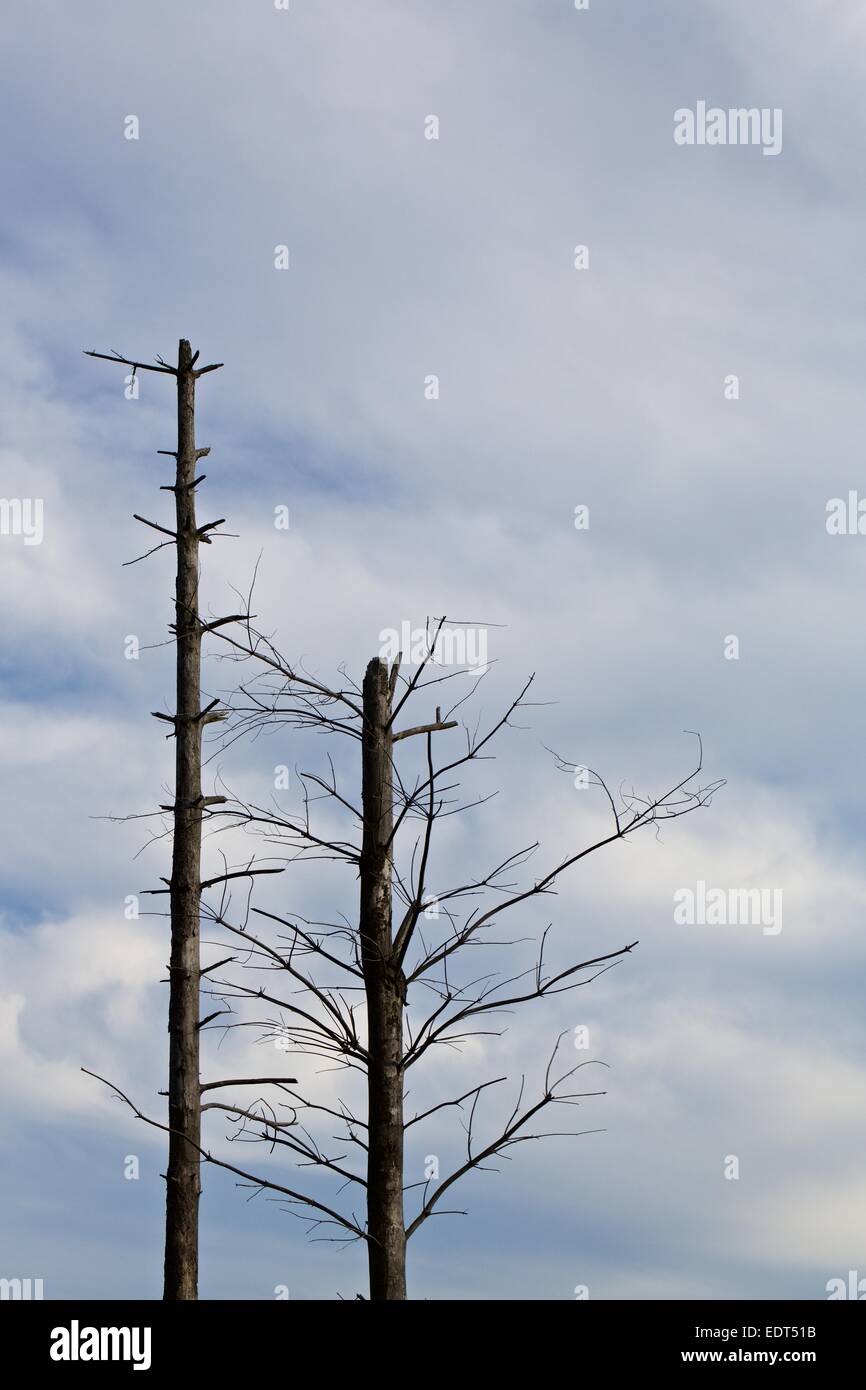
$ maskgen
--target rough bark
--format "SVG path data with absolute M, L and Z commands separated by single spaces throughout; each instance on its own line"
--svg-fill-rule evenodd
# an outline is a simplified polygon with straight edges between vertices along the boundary
M 387 666 L 379 658 L 369 662 L 363 686 L 362 803 L 364 821 L 361 862 L 360 933 L 368 1019 L 368 1249 L 371 1300 L 406 1300 L 406 1240 L 403 1201 L 403 1076 L 401 1067 L 405 979 L 394 958 L 392 935 L 392 870 L 393 788 L 391 702 Z
M 198 606 L 199 542 L 196 519 L 194 478 L 197 459 L 194 426 L 195 379 L 189 341 L 180 340 L 178 360 L 178 439 L 175 493 L 177 566 L 175 614 L 177 674 L 176 763 L 173 852 L 170 886 L 171 943 L 169 1021 L 169 1152 L 167 1173 L 164 1296 L 165 1300 L 197 1300 L 201 1109 L 199 1059 L 201 836 L 202 814 L 201 763 L 202 736 L 200 667 L 201 635 Z

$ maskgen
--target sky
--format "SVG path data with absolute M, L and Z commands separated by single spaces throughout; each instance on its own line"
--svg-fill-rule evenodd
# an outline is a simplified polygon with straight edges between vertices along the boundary
M 148 712 L 172 707 L 171 552 L 123 568 L 150 543 L 133 512 L 166 523 L 175 413 L 171 380 L 146 373 L 128 400 L 121 368 L 83 356 L 83 349 L 173 360 L 181 336 L 222 368 L 198 383 L 198 444 L 211 446 L 198 507 L 237 536 L 203 550 L 203 605 L 214 615 L 232 610 L 258 567 L 254 611 L 285 653 L 327 680 L 342 664 L 358 680 L 389 629 L 443 615 L 483 631 L 492 665 L 471 708 L 486 724 L 535 672 L 535 701 L 465 783 L 471 797 L 499 794 L 444 826 L 435 871 L 448 884 L 539 840 L 530 875 L 603 834 L 611 819 L 603 794 L 558 771 L 549 750 L 625 789 L 656 793 L 687 774 L 702 736 L 705 781 L 726 780 L 709 807 L 587 857 L 547 900 L 513 919 L 520 939 L 550 928 L 551 960 L 566 963 L 641 943 L 620 965 L 585 987 L 510 1015 L 505 1031 L 432 1056 L 409 1101 L 424 1107 L 500 1073 L 537 1088 L 558 1035 L 607 1092 L 574 1112 L 587 1135 L 520 1146 L 496 1172 L 468 1177 L 456 1203 L 469 1214 L 428 1221 L 410 1241 L 409 1290 L 413 1299 L 825 1299 L 829 1280 L 866 1275 L 866 1101 L 861 760 L 863 535 L 828 531 L 828 506 L 861 488 L 866 281 L 862 274 L 865 13 L 856 0 L 790 0 L 782 10 L 741 0 L 593 0 L 581 11 L 569 0 L 307 0 L 76 5 L 9 0 L 3 34 L 0 376 L 0 496 L 42 502 L 40 544 L 4 527 L 0 944 L 0 1276 L 43 1278 L 46 1298 L 161 1295 L 164 1145 L 80 1068 L 97 1070 L 156 1112 L 165 1072 L 165 918 L 124 907 L 165 872 L 165 843 L 150 846 L 147 814 L 171 793 L 173 748 Z M 303 1222 L 209 1168 L 202 1203 L 201 1296 L 208 1298 L 350 1299 L 365 1288 L 363 1250 L 308 1239 Z M 210 781 L 267 800 L 276 765 L 323 767 L 327 747 L 279 729 L 265 739 L 211 750 Z M 700 104 L 781 112 L 782 146 L 676 143 L 676 113 Z M 356 886 L 342 867 L 310 863 L 265 884 L 257 900 L 277 911 L 352 915 Z M 781 905 L 772 920 L 678 921 L 675 904 L 701 883 L 725 896 L 760 889 Z M 412 1182 L 432 1154 L 449 1170 L 465 1151 L 459 1114 L 443 1110 L 408 1152 Z M 207 1036 L 204 1071 L 259 1062 L 268 1046 L 255 1033 Z M 293 1058 L 309 1094 L 336 1098 L 341 1078 Z M 204 671 L 208 692 L 225 695 L 237 673 L 211 646 Z M 209 1116 L 208 1143 L 227 1155 L 226 1124 Z M 478 1118 L 493 1134 L 506 1096 Z M 297 1170 L 252 1151 L 286 1182 Z M 486 967 L 512 973 L 504 949 Z

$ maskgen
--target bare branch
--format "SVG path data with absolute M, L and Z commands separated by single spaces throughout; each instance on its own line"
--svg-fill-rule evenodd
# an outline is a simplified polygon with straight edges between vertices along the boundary
M 273 1191 L 289 1197 L 293 1201 L 310 1207 L 327 1215 L 330 1220 L 351 1231 L 356 1237 L 367 1240 L 366 1233 L 358 1224 L 309 1196 L 268 1179 L 254 1175 L 218 1157 L 181 1134 L 182 1138 L 195 1149 L 203 1161 L 229 1172 L 251 1183 L 258 1189 Z M 178 1132 L 144 1114 L 124 1092 L 112 1082 L 85 1068 L 81 1068 L 82 1072 L 96 1079 L 106 1086 L 131 1109 L 136 1118 L 148 1125 L 170 1135 Z

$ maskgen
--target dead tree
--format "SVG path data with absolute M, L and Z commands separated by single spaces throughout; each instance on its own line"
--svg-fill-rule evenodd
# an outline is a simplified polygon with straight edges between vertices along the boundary
M 410 678 L 378 658 L 369 663 L 361 688 L 344 678 L 328 686 L 289 664 L 248 619 L 241 631 L 221 630 L 228 657 L 254 664 L 255 674 L 240 685 L 227 740 L 277 727 L 324 732 L 360 744 L 360 806 L 340 787 L 332 757 L 326 775 L 302 772 L 303 804 L 297 813 L 233 799 L 228 810 L 233 821 L 277 844 L 286 860 L 311 857 L 340 861 L 359 875 L 360 893 L 357 926 L 338 921 L 311 923 L 294 914 L 248 907 L 240 921 L 222 907 L 210 919 L 245 944 L 245 965 L 286 981 L 286 991 L 232 974 L 210 981 L 209 989 L 227 1007 L 271 1005 L 275 1012 L 226 1026 L 254 1027 L 299 1053 L 322 1058 L 366 1079 L 366 1117 L 344 1100 L 329 1110 L 290 1090 L 277 1108 L 258 1103 L 240 1107 L 214 1103 L 232 1120 L 236 1138 L 262 1142 L 340 1179 L 341 1189 L 363 1192 L 367 1216 L 296 1193 L 288 1201 L 293 1214 L 311 1213 L 312 1229 L 335 1225 L 339 1239 L 366 1241 L 372 1300 L 406 1299 L 406 1243 L 433 1214 L 446 1214 L 439 1202 L 458 1180 L 519 1143 L 553 1134 L 593 1132 L 536 1129 L 536 1118 L 549 1108 L 575 1104 L 604 1092 L 573 1089 L 578 1066 L 557 1074 L 555 1045 L 540 1096 L 527 1102 L 522 1082 L 506 1122 L 482 1142 L 476 1138 L 480 1104 L 506 1077 L 487 1078 L 407 1119 L 403 1092 L 408 1073 L 436 1046 L 453 1046 L 483 1031 L 478 1025 L 510 1010 L 587 984 L 632 951 L 637 942 L 549 970 L 545 958 L 549 928 L 543 932 L 534 965 L 510 977 L 465 972 L 463 963 L 510 911 L 552 892 L 559 878 L 588 855 L 643 829 L 707 805 L 720 783 L 694 785 L 703 765 L 701 748 L 693 771 L 658 796 L 614 795 L 595 773 L 588 774 L 607 798 L 611 817 L 608 833 L 571 853 L 522 887 L 511 878 L 539 850 L 536 843 L 508 856 L 489 872 L 431 892 L 434 830 L 439 818 L 470 809 L 457 798 L 455 774 L 488 753 L 492 740 L 526 704 L 532 679 L 486 732 L 465 724 L 462 749 L 436 764 L 433 749 L 439 735 L 457 728 L 462 698 L 444 716 L 437 704 L 422 723 L 402 725 L 407 703 L 459 673 L 434 676 L 436 644 L 446 620 L 437 625 L 427 654 Z M 466 1158 L 436 1184 L 406 1182 L 403 1144 L 408 1131 L 445 1108 L 468 1109 Z M 310 802 L 322 798 L 352 819 L 359 836 L 345 839 L 313 824 Z M 305 1125 L 322 1114 L 341 1125 L 347 1153 L 328 1153 Z M 419 737 L 426 753 L 413 778 L 403 774 L 394 750 Z M 252 913 L 281 929 L 275 942 L 250 929 Z M 441 940 L 424 939 L 431 902 L 435 904 Z M 272 1178 L 256 1177 L 260 1189 L 286 1193 Z M 408 1220 L 404 1201 L 422 1189 Z M 559 769 L 575 769 L 557 756 Z
M 175 481 L 163 489 L 174 493 L 175 525 L 174 530 L 140 516 L 134 518 L 167 538 L 145 554 L 173 545 L 177 555 L 174 636 L 176 652 L 176 713 L 153 712 L 155 718 L 171 725 L 176 744 L 175 802 L 161 808 L 173 817 L 172 869 L 167 891 L 170 899 L 171 949 L 169 968 L 169 1059 L 168 1110 L 169 1152 L 166 1179 L 166 1214 L 164 1294 L 165 1300 L 196 1300 L 198 1285 L 198 1220 L 200 1189 L 201 1103 L 199 1056 L 201 967 L 200 930 L 202 820 L 207 807 L 226 799 L 203 796 L 201 780 L 203 727 L 224 717 L 214 701 L 202 708 L 201 675 L 202 635 L 234 617 L 214 623 L 202 622 L 199 612 L 199 546 L 209 543 L 223 519 L 199 525 L 196 516 L 196 489 L 205 477 L 195 475 L 198 462 L 210 449 L 195 447 L 195 391 L 197 379 L 223 364 L 195 367 L 199 353 L 192 354 L 189 342 L 181 338 L 175 367 L 158 357 L 154 365 L 93 351 L 86 355 L 124 364 L 136 372 L 154 372 L 174 376 L 177 392 L 177 450 L 159 450 L 176 460 Z

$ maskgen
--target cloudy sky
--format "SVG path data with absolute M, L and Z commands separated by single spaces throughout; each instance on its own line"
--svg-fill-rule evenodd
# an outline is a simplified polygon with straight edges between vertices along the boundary
M 474 708 L 488 720 L 535 671 L 538 702 L 467 781 L 467 793 L 499 795 L 445 833 L 437 866 L 444 884 L 540 839 L 539 867 L 593 840 L 607 825 L 604 797 L 556 771 L 547 748 L 638 791 L 657 792 L 689 771 L 701 731 L 707 779 L 728 779 L 708 809 L 586 859 L 543 909 L 514 920 L 516 937 L 552 926 L 551 957 L 563 964 L 641 940 L 636 952 L 597 982 L 511 1017 L 507 1032 L 433 1059 L 412 1100 L 445 1097 L 502 1072 L 537 1084 L 557 1034 L 586 1026 L 607 1094 L 574 1112 L 591 1135 L 518 1148 L 499 1173 L 470 1177 L 456 1202 L 470 1214 L 428 1222 L 409 1245 L 412 1298 L 654 1298 L 824 1298 L 827 1280 L 866 1269 L 866 1071 L 862 1004 L 866 883 L 861 845 L 864 537 L 827 534 L 827 503 L 861 487 L 866 290 L 862 262 L 865 14 L 857 0 L 789 0 L 784 13 L 743 0 L 595 0 L 582 12 L 567 0 L 293 0 L 287 13 L 267 1 L 10 3 L 4 26 L 0 493 L 45 504 L 42 544 L 0 536 L 4 602 L 0 1056 L 3 1277 L 43 1277 L 46 1297 L 160 1296 L 164 1146 L 78 1069 L 92 1066 L 157 1111 L 165 1067 L 164 918 L 124 919 L 124 902 L 165 873 L 164 847 L 147 848 L 147 820 L 118 826 L 106 817 L 150 811 L 172 787 L 172 751 L 148 712 L 172 704 L 171 554 L 122 569 L 147 544 L 132 512 L 168 520 L 164 450 L 174 443 L 172 382 L 149 374 L 126 400 L 121 369 L 83 357 L 82 348 L 172 358 L 181 335 L 224 368 L 199 384 L 199 444 L 211 446 L 199 507 L 238 534 L 204 551 L 204 604 L 225 613 L 261 558 L 255 610 L 286 652 L 328 678 L 341 662 L 359 676 L 385 629 L 443 614 L 485 625 L 493 666 Z M 208 1171 L 202 1207 L 202 1297 L 332 1298 L 364 1289 L 362 1251 L 306 1241 L 303 1223 Z M 673 113 L 698 104 L 782 111 L 784 147 L 676 145 Z M 696 885 L 781 892 L 781 928 L 676 922 L 674 893 Z M 275 764 L 318 766 L 325 750 L 280 733 L 214 758 L 209 770 L 252 798 L 270 796 Z M 292 871 L 267 889 L 277 910 L 351 914 L 355 887 L 346 872 L 322 864 Z M 454 1112 L 441 1112 L 408 1162 L 459 1163 L 465 1138 Z M 211 1034 L 204 1071 L 262 1056 L 261 1045 Z M 308 1091 L 335 1096 L 339 1081 L 298 1060 Z M 224 692 L 235 672 L 209 661 L 208 691 Z M 126 1156 L 139 1157 L 140 1179 L 124 1179 Z

